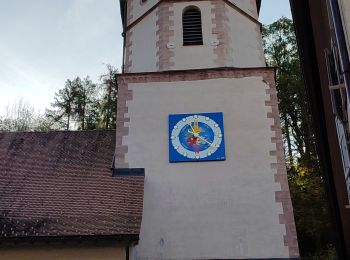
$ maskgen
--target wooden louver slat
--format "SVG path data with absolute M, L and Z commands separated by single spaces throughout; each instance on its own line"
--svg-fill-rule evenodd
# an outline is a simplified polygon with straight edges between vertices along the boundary
M 203 45 L 202 27 L 200 10 L 194 9 L 188 9 L 190 10 L 186 10 L 183 14 L 182 20 L 183 28 L 183 44 L 184 46 L 193 45 Z

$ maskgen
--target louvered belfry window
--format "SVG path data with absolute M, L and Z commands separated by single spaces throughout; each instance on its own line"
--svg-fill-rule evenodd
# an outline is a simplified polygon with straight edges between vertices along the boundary
M 183 44 L 184 46 L 195 45 L 203 45 L 202 26 L 201 17 L 201 13 L 199 9 L 192 7 L 184 11 L 182 19 L 183 25 Z

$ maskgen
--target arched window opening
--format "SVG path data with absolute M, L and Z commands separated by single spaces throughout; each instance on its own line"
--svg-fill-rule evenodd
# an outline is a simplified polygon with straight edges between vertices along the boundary
M 183 44 L 184 46 L 195 45 L 203 45 L 202 26 L 201 17 L 201 13 L 199 9 L 195 7 L 190 7 L 184 11 L 182 18 L 183 28 Z

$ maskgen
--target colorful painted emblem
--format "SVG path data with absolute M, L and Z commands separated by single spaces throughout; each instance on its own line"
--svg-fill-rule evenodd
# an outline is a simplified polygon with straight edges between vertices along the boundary
M 203 161 L 210 161 L 225 160 L 225 147 L 224 140 L 223 117 L 222 111 L 217 113 L 180 114 L 169 115 L 169 158 L 170 162 L 180 162 Z

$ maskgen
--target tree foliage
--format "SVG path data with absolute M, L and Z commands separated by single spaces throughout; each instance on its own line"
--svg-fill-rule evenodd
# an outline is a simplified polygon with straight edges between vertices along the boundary
M 302 77 L 295 33 L 292 20 L 282 17 L 281 19 L 269 25 L 263 27 L 263 40 L 266 60 L 268 65 L 276 68 L 276 85 L 279 102 L 280 113 L 287 165 L 288 175 L 298 235 L 300 249 L 303 256 L 319 254 L 323 250 L 331 247 L 332 243 L 331 229 L 328 211 L 328 206 L 324 190 L 324 186 L 322 176 L 316 151 L 315 138 L 312 122 L 312 118 L 307 99 Z
M 265 54 L 268 65 L 276 68 L 276 86 L 278 93 L 279 105 L 284 137 L 286 144 L 287 157 L 291 167 L 296 163 L 307 164 L 312 167 L 317 158 L 314 135 L 312 128 L 312 119 L 307 100 L 301 72 L 300 63 L 292 19 L 282 18 L 268 26 L 263 26 L 263 34 Z
M 117 99 L 118 96 L 117 69 L 110 65 L 107 65 L 107 73 L 101 76 L 100 78 L 102 82 L 102 96 L 100 104 L 100 127 L 108 129 L 109 128 L 115 128 L 116 126 Z
M 71 80 L 67 80 L 64 88 L 59 90 L 55 95 L 54 101 L 51 105 L 53 109 L 47 110 L 47 116 L 51 118 L 56 122 L 57 122 L 67 130 L 71 129 L 71 128 L 84 130 L 85 129 L 96 129 L 98 122 L 98 111 L 99 107 L 98 105 L 97 86 L 87 77 L 82 80 L 79 76 Z
M 36 114 L 33 107 L 22 99 L 7 107 L 7 114 L 0 118 L 0 131 L 37 131 L 60 130 L 90 130 L 99 128 L 114 129 L 116 125 L 117 93 L 118 93 L 117 76 L 118 70 L 111 65 L 107 65 L 107 72 L 100 76 L 100 84 L 93 82 L 88 76 L 82 79 L 78 77 L 66 80 L 64 87 L 56 92 L 50 108 L 46 110 L 45 114 Z
M 77 77 L 71 80 L 67 80 L 64 88 L 59 90 L 55 95 L 54 102 L 51 104 L 52 108 L 47 110 L 46 115 L 63 128 L 67 130 L 73 129 L 88 130 L 99 128 L 115 128 L 116 122 L 117 85 L 117 71 L 112 65 L 107 65 L 107 73 L 100 76 L 101 83 L 100 85 L 92 82 L 88 76 L 83 79 Z
M 47 117 L 58 123 L 61 127 L 63 127 L 67 130 L 69 130 L 72 124 L 71 120 L 74 114 L 74 103 L 73 105 L 74 99 L 74 82 L 68 79 L 65 84 L 64 88 L 59 90 L 58 93 L 55 93 L 54 101 L 51 105 L 53 109 L 48 109 L 46 112 Z
M 89 130 L 97 128 L 98 120 L 98 108 L 99 110 L 97 91 L 97 85 L 92 82 L 88 76 L 82 80 L 78 77 L 72 81 L 74 82 L 72 91 L 73 93 L 73 118 L 75 119 L 76 127 L 82 130 L 88 129 Z
M 11 105 L 7 105 L 6 110 L 6 115 L 0 117 L 0 132 L 11 131 L 11 132 L 24 131 L 32 131 L 30 130 L 39 131 L 45 131 L 50 129 L 54 126 L 54 122 L 42 115 L 36 113 L 33 107 L 26 101 L 22 98 L 17 100 Z

